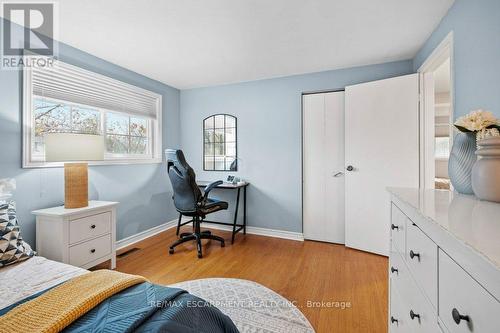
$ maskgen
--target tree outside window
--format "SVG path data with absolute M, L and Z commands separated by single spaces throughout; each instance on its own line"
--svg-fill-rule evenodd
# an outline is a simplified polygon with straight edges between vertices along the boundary
M 44 134 L 58 132 L 67 133 L 72 133 L 93 134 L 98 135 L 105 134 L 106 152 L 111 155 L 142 155 L 150 153 L 149 142 L 149 119 L 118 113 L 101 110 L 80 105 L 77 105 L 35 96 L 33 100 L 34 111 L 33 114 L 33 127 L 34 135 L 32 135 L 32 155 L 43 160 L 45 154 L 44 143 Z

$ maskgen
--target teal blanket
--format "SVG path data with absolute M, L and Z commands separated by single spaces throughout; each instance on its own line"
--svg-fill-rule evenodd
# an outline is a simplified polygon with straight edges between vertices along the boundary
M 124 290 L 107 299 L 66 328 L 63 332 L 79 333 L 94 332 L 136 332 L 215 333 L 219 332 L 230 333 L 238 333 L 237 328 L 231 320 L 219 310 L 200 298 L 192 295 L 181 289 L 165 287 L 145 282 Z M 38 294 L 0 311 L 0 315 L 8 311 L 15 306 L 39 295 Z

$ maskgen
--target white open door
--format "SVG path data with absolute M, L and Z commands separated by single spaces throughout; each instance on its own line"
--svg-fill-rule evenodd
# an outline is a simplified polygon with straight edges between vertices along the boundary
M 404 76 L 350 86 L 345 89 L 345 150 L 346 172 L 345 182 L 346 206 L 345 215 L 346 227 L 345 242 L 346 246 L 387 256 L 389 252 L 389 237 L 390 205 L 387 187 L 419 187 L 419 125 L 418 94 L 419 86 L 418 73 Z
M 435 178 L 436 174 L 435 169 L 436 162 L 435 153 L 435 92 L 434 72 L 420 73 L 420 91 L 423 92 L 423 100 L 420 106 L 420 188 L 435 189 Z
M 303 95 L 303 230 L 305 239 L 323 241 L 343 244 L 345 235 L 344 211 L 345 207 L 344 202 L 344 97 L 344 91 Z

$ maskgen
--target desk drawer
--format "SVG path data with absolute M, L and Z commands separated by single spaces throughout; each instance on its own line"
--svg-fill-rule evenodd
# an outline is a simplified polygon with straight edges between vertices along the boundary
M 439 316 L 450 332 L 499 332 L 498 316 L 500 315 L 500 303 L 491 295 L 445 253 L 441 249 L 439 252 Z M 454 309 L 461 315 L 468 316 L 468 321 L 460 319 L 458 325 L 455 321 L 452 314 Z
M 69 240 L 70 244 L 72 244 L 88 239 L 109 233 L 111 229 L 111 212 L 106 212 L 104 213 L 98 214 L 90 216 L 69 221 Z
M 71 265 L 77 266 L 81 266 L 93 261 L 99 258 L 107 255 L 111 253 L 111 235 L 110 234 L 94 239 L 90 240 L 86 242 L 70 247 L 69 252 L 69 260 Z
M 437 251 L 438 253 L 437 245 L 420 230 L 417 225 L 408 220 L 407 227 L 407 242 L 406 261 L 411 272 L 417 283 L 429 299 L 433 306 L 437 308 Z
M 391 226 L 390 224 L 391 231 L 391 235 L 392 245 L 404 258 L 406 247 L 406 226 L 408 218 L 406 216 L 393 202 L 391 205 Z

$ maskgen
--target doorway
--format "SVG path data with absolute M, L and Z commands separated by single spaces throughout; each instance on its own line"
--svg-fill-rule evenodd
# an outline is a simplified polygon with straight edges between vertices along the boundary
M 448 173 L 448 161 L 449 159 L 452 129 L 451 125 L 452 121 L 451 114 L 451 89 L 450 58 L 448 57 L 434 72 L 434 97 L 435 103 L 434 107 L 435 131 L 434 139 L 435 147 L 435 179 L 434 184 L 436 189 L 450 189 L 450 181 Z
M 420 77 L 420 88 L 422 97 L 420 111 L 421 116 L 420 125 L 421 129 L 420 134 L 421 177 L 420 187 L 425 188 L 450 190 L 451 186 L 448 173 L 448 161 L 453 139 L 453 77 L 452 73 L 453 55 L 453 36 L 451 32 L 439 45 L 419 69 Z

